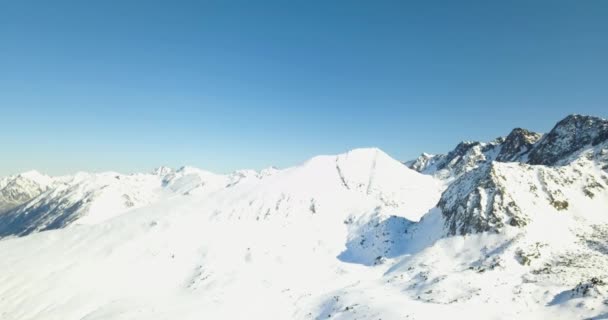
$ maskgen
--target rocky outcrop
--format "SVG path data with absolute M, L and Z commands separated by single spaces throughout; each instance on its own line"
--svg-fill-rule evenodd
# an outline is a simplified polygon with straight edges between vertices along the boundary
M 513 162 L 520 161 L 522 157 L 531 151 L 534 145 L 542 136 L 541 134 L 533 132 L 520 128 L 516 128 L 507 136 L 501 146 L 500 152 L 496 158 L 496 161 L 503 162 Z
M 442 165 L 445 161 L 446 155 L 435 155 L 426 153 L 422 153 L 417 159 L 405 164 L 412 169 L 422 173 L 432 173 L 437 171 L 437 166 Z
M 446 230 L 449 235 L 465 234 L 489 231 L 497 231 L 507 224 L 513 226 L 522 226 L 526 225 L 528 218 L 510 195 L 505 185 L 506 179 L 494 163 L 480 167 L 464 175 L 449 186 L 447 190 L 443 193 L 438 205 L 444 216 Z
M 562 165 L 571 162 L 571 157 L 581 150 L 587 147 L 596 146 L 608 140 L 608 120 L 595 117 L 578 115 L 570 115 L 556 124 L 554 128 L 538 142 L 530 153 L 527 162 L 531 164 L 554 165 Z
M 458 177 L 467 172 L 476 168 L 482 164 L 492 162 L 498 153 L 504 140 L 503 137 L 489 143 L 476 142 L 472 141 L 465 141 L 458 144 L 455 149 L 444 155 L 435 155 L 423 154 L 409 165 L 412 169 L 425 174 L 430 174 L 443 179 L 453 179 Z

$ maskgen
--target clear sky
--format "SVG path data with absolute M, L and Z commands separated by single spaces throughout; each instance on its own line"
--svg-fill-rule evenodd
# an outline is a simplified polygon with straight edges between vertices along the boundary
M 404 161 L 424 152 L 446 152 L 462 140 L 488 140 L 508 133 L 515 126 L 544 132 L 570 112 L 608 117 L 608 0 L 564 1 L 415 1 L 266 1 L 113 1 L 20 0 L 0 2 L 0 131 L 2 138 L 0 176 L 34 168 L 54 175 L 83 170 L 115 170 L 125 172 L 148 170 L 159 165 L 192 165 L 223 173 L 242 168 L 295 165 L 314 155 L 339 153 L 357 147 L 375 146 Z

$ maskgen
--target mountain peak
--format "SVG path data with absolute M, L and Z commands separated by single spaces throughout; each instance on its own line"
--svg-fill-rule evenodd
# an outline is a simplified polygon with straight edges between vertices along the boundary
M 510 162 L 519 160 L 524 155 L 531 151 L 534 145 L 542 136 L 541 134 L 521 128 L 514 128 L 504 140 L 501 150 L 496 160 L 502 162 Z
M 603 119 L 598 117 L 586 115 L 578 114 L 569 114 L 563 119 L 558 122 L 558 126 L 561 123 L 574 122 L 587 121 L 591 120 L 592 121 L 600 121 L 605 119 Z
M 597 117 L 574 114 L 568 116 L 557 123 L 553 129 L 539 141 L 529 155 L 529 164 L 555 165 L 567 160 L 568 156 L 571 155 L 587 146 L 600 144 L 608 140 L 608 120 Z
M 376 147 L 370 147 L 366 148 L 356 148 L 349 151 L 342 155 L 353 156 L 371 158 L 380 156 L 389 157 L 391 157 L 390 156 L 380 149 Z

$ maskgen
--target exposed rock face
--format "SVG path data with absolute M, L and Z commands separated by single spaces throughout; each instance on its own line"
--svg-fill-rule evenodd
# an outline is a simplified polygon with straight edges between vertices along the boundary
M 451 177 L 456 178 L 462 174 L 481 165 L 492 161 L 507 162 L 519 162 L 533 164 L 552 165 L 561 165 L 568 164 L 577 157 L 576 153 L 586 148 L 595 147 L 608 141 L 608 120 L 590 116 L 576 115 L 571 115 L 557 123 L 555 127 L 545 136 L 522 128 L 516 128 L 505 138 L 500 138 L 489 143 L 475 142 L 463 142 L 457 145 L 455 149 L 444 155 L 432 155 L 424 154 L 409 164 L 410 168 L 425 174 L 433 174 L 441 178 Z
M 408 164 L 406 165 L 412 169 L 422 173 L 433 172 L 437 170 L 437 164 L 443 164 L 446 157 L 445 155 L 436 155 L 424 153 L 422 155 Z
M 506 179 L 494 163 L 480 167 L 468 173 L 450 185 L 443 195 L 437 206 L 442 210 L 445 220 L 445 226 L 449 235 L 474 233 L 488 231 L 497 231 L 506 224 L 513 226 L 524 226 L 529 218 L 524 214 L 508 192 L 505 185 Z
M 608 140 L 608 120 L 602 119 L 596 117 L 577 115 L 570 115 L 556 124 L 554 128 L 538 142 L 534 148 L 530 153 L 528 159 L 528 163 L 533 164 L 554 165 L 570 163 L 568 157 L 580 150 L 589 146 L 596 146 Z
M 500 154 L 496 157 L 496 161 L 505 162 L 521 161 L 522 157 L 531 151 L 534 145 L 543 135 L 520 128 L 516 128 L 508 135 L 502 144 Z
M 503 140 L 499 140 L 490 143 L 470 142 L 461 142 L 452 152 L 448 153 L 444 167 L 442 169 L 448 168 L 457 175 L 461 174 L 476 167 L 482 163 L 493 160 L 495 152 Z
M 503 137 L 489 143 L 465 141 L 458 144 L 455 149 L 445 155 L 434 155 L 424 154 L 409 164 L 412 169 L 425 174 L 430 174 L 443 179 L 449 179 L 456 178 L 465 173 L 476 168 L 480 165 L 494 160 L 499 151 L 504 140 Z
M 449 185 L 438 204 L 443 213 L 446 232 L 451 235 L 491 231 L 498 231 L 507 226 L 522 227 L 529 223 L 536 211 L 568 212 L 574 203 L 600 201 L 608 196 L 608 120 L 588 116 L 572 115 L 562 120 L 545 136 L 519 128 L 514 129 L 505 139 L 500 138 L 490 143 L 470 142 L 460 144 L 446 155 L 424 156 L 411 163 L 410 168 L 445 180 Z
M 508 163 L 492 162 L 467 173 L 452 183 L 442 195 L 438 205 L 443 214 L 446 233 L 450 235 L 484 232 L 499 232 L 507 226 L 524 227 L 532 221 L 537 214 L 568 214 L 573 206 L 577 208 L 593 208 L 604 207 L 608 194 L 608 176 L 597 168 L 595 160 L 580 158 L 571 165 L 554 167 L 516 163 Z
M 532 150 L 536 143 L 542 136 L 541 134 L 529 131 L 525 129 L 516 128 L 505 138 L 499 138 L 489 143 L 477 142 L 461 142 L 455 148 L 447 154 L 431 155 L 424 153 L 419 157 L 413 161 L 409 162 L 408 166 L 412 169 L 425 174 L 431 174 L 443 179 L 448 178 L 457 178 L 461 175 L 482 165 L 493 161 L 506 162 L 519 162 Z

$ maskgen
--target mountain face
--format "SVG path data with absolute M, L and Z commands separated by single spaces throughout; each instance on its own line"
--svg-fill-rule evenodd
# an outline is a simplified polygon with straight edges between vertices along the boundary
M 9 210 L 21 204 L 30 200 L 46 191 L 52 183 L 52 179 L 37 172 L 32 171 L 13 176 L 11 176 L 0 179 L 0 214 Z
M 0 179 L 0 319 L 8 319 L 290 319 L 417 319 L 450 317 L 478 319 L 553 319 L 604 318 L 608 313 L 608 120 L 574 114 L 557 123 L 551 131 L 543 135 L 519 128 L 490 142 L 462 142 L 445 155 L 425 154 L 404 165 L 378 149 L 358 149 L 342 154 L 315 157 L 297 166 L 285 169 L 243 170 L 223 175 L 191 167 L 176 169 L 161 167 L 148 174 L 83 173 L 62 177 L 49 177 L 33 172 Z
M 430 158 L 425 153 L 409 165 L 412 169 L 451 181 L 438 204 L 443 213 L 448 234 L 465 234 L 488 231 L 498 231 L 506 225 L 517 226 L 525 226 L 530 218 L 520 205 L 525 201 L 518 196 L 518 191 L 524 189 L 537 198 L 547 201 L 545 208 L 565 211 L 571 201 L 565 194 L 570 193 L 572 184 L 578 188 L 572 197 L 585 196 L 576 203 L 592 202 L 603 203 L 594 198 L 597 193 L 605 193 L 607 182 L 606 170 L 608 166 L 608 120 L 586 116 L 571 115 L 561 121 L 545 136 L 519 128 L 515 129 L 505 138 L 500 138 L 488 144 L 476 142 L 461 143 L 452 151 L 446 155 L 440 155 Z M 435 170 L 421 164 L 434 162 Z
M 431 155 L 424 153 L 418 158 L 408 163 L 409 167 L 421 173 L 432 174 L 444 179 L 449 178 L 457 178 L 462 174 L 482 164 L 486 164 L 493 161 L 502 162 L 517 162 L 535 165 L 546 165 L 550 166 L 563 165 L 577 158 L 577 152 L 604 144 L 608 139 L 608 120 L 595 117 L 578 115 L 571 115 L 557 123 L 553 129 L 547 134 L 543 135 L 519 128 L 514 129 L 511 133 L 504 138 L 499 138 L 489 143 L 475 142 L 462 142 L 446 155 Z
M 494 231 L 503 227 L 507 224 L 513 226 L 524 226 L 527 222 L 528 218 L 511 196 L 507 191 L 506 179 L 497 163 L 492 163 L 477 168 L 453 182 L 443 194 L 438 204 L 444 216 L 448 234 L 452 235 L 459 234 L 465 234 L 488 231 Z
M 575 161 L 576 167 L 551 167 L 514 163 L 504 163 L 494 162 L 480 167 L 464 175 L 452 183 L 443 194 L 438 204 L 443 213 L 448 234 L 452 235 L 459 234 L 463 235 L 487 231 L 498 232 L 506 226 L 524 227 L 540 212 L 548 212 L 556 214 L 577 207 L 601 207 L 605 205 L 608 188 L 608 175 L 596 169 L 596 164 L 585 159 Z
M 500 147 L 500 152 L 496 158 L 496 161 L 503 162 L 516 162 L 523 158 L 527 154 L 531 151 L 535 144 L 542 136 L 540 134 L 526 130 L 527 129 L 516 128 L 505 138 Z
M 421 173 L 433 175 L 441 179 L 448 180 L 452 180 L 459 177 L 463 174 L 476 168 L 483 164 L 489 163 L 493 161 L 502 162 L 520 162 L 531 151 L 535 144 L 543 135 L 536 133 L 521 128 L 517 128 L 504 138 L 502 137 L 488 143 L 467 141 L 459 143 L 454 149 L 445 155 L 431 155 L 424 153 L 416 159 L 408 163 L 409 167 Z
M 541 164 L 550 166 L 568 163 L 571 156 L 584 149 L 604 144 L 608 141 L 608 120 L 587 116 L 575 115 L 571 115 L 559 122 L 534 148 L 530 153 L 527 162 L 531 164 Z
M 432 174 L 439 178 L 448 180 L 459 176 L 477 167 L 481 164 L 494 160 L 500 151 L 501 145 L 505 139 L 500 138 L 489 143 L 473 142 L 462 142 L 457 145 L 456 148 L 445 155 L 434 155 L 424 154 L 410 164 L 410 168 L 425 174 Z

